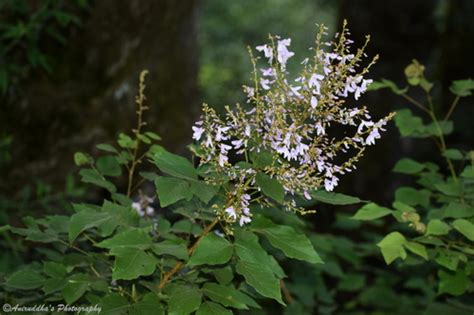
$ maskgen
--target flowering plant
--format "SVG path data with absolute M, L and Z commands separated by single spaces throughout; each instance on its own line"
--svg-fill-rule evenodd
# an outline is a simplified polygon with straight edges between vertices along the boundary
M 286 275 L 279 262 L 287 257 L 313 264 L 324 263 L 305 233 L 304 224 L 288 225 L 288 221 L 301 222 L 292 211 L 271 212 L 273 207 L 307 213 L 297 202 L 300 197 L 341 205 L 361 202 L 358 198 L 332 193 L 340 175 L 353 170 L 365 147 L 374 143 L 391 115 L 374 122 L 365 107 L 345 107 L 346 97 L 353 96 L 357 100 L 371 81 L 363 78 L 374 60 L 361 70 L 365 46 L 351 54 L 348 33 L 345 26 L 334 42 L 324 42 L 325 28 L 321 27 L 316 39 L 313 59 L 303 61 L 303 71 L 291 81 L 285 65 L 294 54 L 289 50 L 290 40 L 271 36 L 271 43 L 257 47 L 269 64 L 257 70 L 258 59 L 253 57 L 254 69 L 254 87 L 244 87 L 249 103 L 227 109 L 223 118 L 207 105 L 203 107 L 202 119 L 193 127 L 196 143 L 190 147 L 200 160 L 198 167 L 184 157 L 171 153 L 158 144 L 160 137 L 155 133 L 145 130 L 145 72 L 141 74 L 137 105 L 137 126 L 130 135 L 120 134 L 116 145 L 101 144 L 96 147 L 105 154 L 97 159 L 85 153 L 76 153 L 75 162 L 81 169 L 82 181 L 104 189 L 109 197 L 100 205 L 84 203 L 73 204 L 74 212 L 68 215 L 56 215 L 39 219 L 25 218 L 25 228 L 6 226 L 0 228 L 0 232 L 14 233 L 39 244 L 35 262 L 23 267 L 5 279 L 5 300 L 13 303 L 26 299 L 30 301 L 64 301 L 68 303 L 100 303 L 103 313 L 142 314 L 232 314 L 231 309 L 244 310 L 261 307 L 259 302 L 272 299 L 283 305 L 295 302 L 291 290 L 284 284 Z M 114 181 L 125 173 L 127 182 L 126 188 L 122 193 Z M 161 172 L 139 172 L 139 168 L 147 162 Z M 145 192 L 146 184 L 155 187 L 157 198 Z M 351 135 L 338 138 L 336 133 L 351 131 Z
M 248 207 L 252 194 L 262 190 L 264 194 L 290 209 L 305 213 L 304 209 L 298 208 L 294 198 L 284 199 L 284 195 L 301 195 L 310 201 L 312 192 L 318 189 L 332 190 L 337 186 L 340 176 L 355 169 L 355 164 L 362 155 L 366 146 L 374 144 L 392 114 L 375 122 L 366 107 L 346 107 L 347 98 L 351 96 L 357 101 L 373 80 L 363 78 L 378 57 L 373 58 L 366 66 L 362 67 L 365 55 L 364 50 L 366 44 L 355 52 L 351 52 L 352 41 L 348 38 L 349 33 L 344 22 L 343 30 L 336 36 L 334 41 L 324 41 L 325 27 L 321 26 L 316 38 L 313 58 L 303 59 L 301 72 L 292 81 L 287 70 L 287 61 L 295 55 L 289 49 L 292 39 L 283 39 L 278 36 L 270 36 L 271 43 L 258 46 L 257 51 L 263 53 L 266 65 L 257 69 L 258 59 L 252 56 L 254 68 L 254 86 L 243 86 L 247 96 L 247 105 L 237 104 L 235 108 L 225 107 L 225 116 L 219 116 L 215 110 L 204 104 L 202 118 L 193 127 L 193 138 L 201 145 L 193 150 L 200 159 L 200 165 L 208 168 L 203 174 L 208 182 L 231 181 L 236 183 L 229 193 L 232 200 L 220 214 L 228 223 L 237 221 L 242 225 L 251 221 L 251 214 Z M 238 163 L 229 163 L 229 154 L 234 154 Z M 344 137 L 336 137 L 340 130 L 344 130 Z M 267 199 L 255 199 L 264 204 Z

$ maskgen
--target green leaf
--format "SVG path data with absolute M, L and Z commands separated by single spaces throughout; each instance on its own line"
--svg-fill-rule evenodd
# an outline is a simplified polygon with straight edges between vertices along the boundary
M 196 171 L 194 167 L 189 160 L 183 157 L 169 152 L 162 147 L 156 145 L 151 148 L 151 154 L 153 161 L 158 167 L 161 171 L 174 177 L 191 180 L 197 180 L 198 176 Z
M 109 144 L 99 144 L 95 146 L 97 147 L 96 148 L 103 151 L 111 153 L 118 153 L 117 149 L 111 145 Z
M 161 140 L 161 138 L 157 133 L 151 132 L 145 132 L 145 135 L 149 138 L 157 141 Z
M 253 230 L 264 235 L 273 246 L 283 251 L 286 256 L 289 257 L 306 261 L 310 263 L 324 263 L 314 248 L 310 240 L 302 233 L 297 231 L 291 227 L 286 225 L 275 225 L 272 221 L 261 216 L 259 216 L 254 218 L 252 225 Z
M 96 165 L 98 169 L 103 175 L 108 176 L 112 176 L 114 177 L 119 176 L 122 174 L 122 170 L 117 160 L 114 156 L 105 156 L 101 157 L 97 160 Z
M 280 304 L 285 305 L 282 300 L 280 288 L 280 281 L 276 276 L 273 267 L 274 261 L 272 256 L 268 255 L 258 242 L 258 237 L 250 232 L 242 230 L 236 231 L 235 233 L 236 240 L 234 245 L 236 253 L 239 258 L 239 260 L 236 266 L 236 271 L 243 276 L 248 284 L 254 288 L 257 292 L 266 297 L 272 298 L 279 302 Z
M 74 155 L 74 161 L 76 165 L 76 166 L 80 166 L 88 164 L 93 162 L 93 159 L 88 155 L 84 153 L 80 152 L 76 152 Z
M 464 155 L 459 150 L 455 149 L 446 149 L 442 154 L 443 156 L 452 160 L 462 160 L 464 159 Z
M 64 278 L 50 278 L 46 280 L 45 281 L 42 290 L 44 293 L 48 295 L 52 293 L 63 289 L 67 283 L 67 280 Z
M 439 294 L 446 293 L 457 296 L 464 294 L 468 289 L 471 283 L 470 279 L 466 275 L 464 271 L 460 269 L 453 275 L 452 273 L 446 272 L 443 270 L 438 270 L 438 275 L 440 279 L 438 292 Z
M 428 254 L 425 246 L 421 244 L 414 242 L 407 242 L 405 245 L 406 248 L 413 253 L 419 256 L 420 256 L 426 260 L 428 260 Z
M 69 242 L 72 243 L 76 239 L 79 234 L 88 229 L 100 226 L 102 224 L 114 219 L 114 217 L 111 213 L 105 212 L 82 211 L 73 215 L 70 222 L 69 229 Z
M 346 205 L 355 204 L 363 202 L 363 201 L 356 197 L 351 196 L 338 193 L 328 192 L 324 190 L 319 190 L 311 193 L 312 198 L 323 203 L 334 205 Z
M 389 264 L 395 260 L 396 258 L 400 258 L 405 259 L 407 255 L 404 246 L 407 242 L 404 236 L 398 232 L 391 232 L 390 234 L 386 235 L 384 239 L 376 245 L 381 248 L 382 254 L 386 263 Z
M 96 244 L 95 246 L 102 248 L 107 248 L 113 251 L 117 248 L 131 248 L 140 249 L 144 250 L 149 248 L 153 244 L 151 238 L 148 233 L 145 229 L 132 228 L 122 231 L 124 232 L 119 233 L 114 236 Z
M 115 280 L 132 280 L 137 278 L 141 276 L 146 276 L 150 275 L 154 272 L 156 268 L 157 262 L 156 258 L 155 258 L 144 251 L 139 249 L 126 247 L 116 247 L 111 254 L 116 256 L 113 271 L 112 278 Z
M 241 292 L 230 286 L 226 286 L 213 283 L 205 283 L 203 287 L 203 293 L 208 297 L 215 302 L 219 303 L 226 307 L 231 307 L 239 309 L 248 309 L 247 305 L 250 301 L 251 306 L 258 306 L 254 300 L 248 296 Z
M 25 290 L 35 289 L 40 287 L 44 284 L 45 278 L 36 271 L 31 268 L 27 267 L 14 273 L 6 279 L 5 285 L 11 288 Z
M 82 182 L 86 183 L 90 183 L 103 188 L 107 189 L 110 193 L 115 193 L 117 189 L 116 188 L 113 184 L 105 179 L 97 170 L 91 169 L 81 169 L 79 173 L 81 177 Z
M 200 290 L 191 287 L 181 286 L 176 285 L 174 291 L 171 295 L 168 303 L 169 307 L 169 314 L 174 315 L 189 314 L 197 310 L 201 304 L 202 294 Z
M 185 199 L 190 200 L 192 197 L 192 193 L 189 182 L 181 179 L 168 177 L 158 177 L 155 181 L 155 185 L 157 190 L 157 194 L 159 198 L 161 207 L 165 207 L 175 203 L 180 200 Z
M 393 211 L 387 208 L 383 207 L 380 206 L 374 203 L 370 203 L 360 208 L 356 213 L 352 218 L 352 219 L 359 220 L 372 220 L 380 218 L 393 213 Z
M 118 143 L 120 147 L 127 149 L 132 149 L 136 148 L 137 144 L 137 141 L 132 139 L 131 137 L 123 133 L 120 133 L 119 136 Z
M 228 242 L 225 238 L 218 236 L 214 233 L 210 233 L 201 240 L 196 249 L 196 250 L 189 260 L 188 265 L 192 266 L 205 264 L 212 265 L 223 264 L 227 262 L 232 256 L 233 251 L 232 244 Z
M 405 158 L 400 160 L 399 160 L 395 166 L 394 165 L 393 171 L 396 172 L 406 174 L 415 174 L 421 172 L 425 167 L 425 165 L 417 162 L 411 159 Z
M 474 216 L 474 207 L 468 205 L 463 203 L 456 202 L 452 202 L 448 204 L 448 205 L 445 209 L 443 216 L 443 218 L 465 218 Z
M 217 193 L 219 191 L 220 187 L 216 185 L 211 185 L 206 183 L 202 181 L 199 181 L 195 182 L 191 182 L 191 192 L 203 202 L 207 204 Z
M 67 283 L 62 290 L 62 294 L 65 301 L 69 304 L 71 304 L 78 300 L 88 289 L 91 281 L 89 276 L 85 274 L 79 273 L 80 274 L 75 274 L 68 278 Z
M 460 175 L 461 177 L 470 178 L 474 178 L 474 166 L 470 165 L 469 165 L 465 167 L 463 171 Z
M 263 193 L 267 196 L 271 198 L 280 203 L 282 203 L 284 199 L 284 189 L 280 182 L 276 179 L 272 178 L 268 175 L 264 173 L 257 173 L 256 177 L 256 181 L 257 185 L 261 188 Z
M 418 190 L 411 187 L 399 187 L 395 192 L 395 199 L 400 202 L 404 203 L 410 206 L 414 206 L 419 205 L 426 207 L 430 204 L 429 203 L 431 193 L 427 190 Z
M 438 219 L 433 219 L 428 222 L 428 223 L 426 231 L 426 235 L 446 235 L 451 229 L 451 227 L 446 223 Z
M 62 264 L 50 261 L 47 261 L 43 263 L 43 272 L 49 276 L 55 278 L 63 278 L 66 276 L 67 272 L 66 267 Z
M 382 79 L 381 81 L 375 81 L 369 85 L 367 90 L 378 90 L 384 88 L 388 88 L 394 93 L 398 95 L 404 94 L 408 91 L 408 87 L 402 88 L 404 89 L 397 87 L 397 86 L 394 82 L 386 79 Z
M 189 258 L 185 240 L 179 239 L 171 239 L 169 240 L 165 240 L 159 243 L 153 244 L 152 251 L 159 256 L 164 254 L 173 256 L 179 259 L 186 260 Z
M 126 298 L 115 293 L 111 293 L 106 295 L 101 301 L 100 305 L 102 309 L 100 314 L 104 315 L 128 315 L 130 306 Z
M 424 128 L 422 119 L 418 117 L 413 115 L 409 109 L 404 109 L 397 111 L 395 118 L 395 123 L 400 132 L 401 136 L 410 136 L 417 133 Z
M 261 152 L 252 152 L 251 157 L 252 160 L 255 167 L 256 168 L 263 168 L 269 166 L 273 163 L 273 155 L 270 151 L 264 150 L 259 151 Z
M 435 260 L 438 264 L 450 270 L 455 271 L 457 270 L 459 262 L 462 257 L 463 254 L 456 252 L 443 248 L 439 248 L 437 249 L 438 253 Z
M 213 273 L 216 279 L 220 284 L 225 285 L 229 284 L 232 280 L 234 276 L 232 268 L 230 266 L 226 266 L 226 267 L 213 270 Z
M 131 305 L 130 308 L 129 314 L 138 315 L 165 315 L 165 311 L 162 304 L 161 305 L 159 298 L 155 294 L 151 293 L 147 293 L 142 300 L 136 303 Z
M 474 241 L 474 224 L 464 219 L 458 219 L 451 223 L 451 224 L 456 230 L 462 234 L 468 239 L 471 241 Z
M 464 97 L 472 95 L 472 90 L 474 90 L 474 80 L 470 79 L 467 79 L 463 80 L 457 80 L 453 81 L 451 86 L 450 87 L 450 91 L 454 94 L 461 97 Z
M 200 305 L 199 309 L 197 310 L 196 315 L 232 315 L 233 313 L 229 310 L 226 309 L 220 305 L 212 302 L 204 302 L 204 303 Z

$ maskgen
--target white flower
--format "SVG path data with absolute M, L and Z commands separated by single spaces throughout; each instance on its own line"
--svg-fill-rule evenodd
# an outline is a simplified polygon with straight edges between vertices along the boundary
M 150 206 L 148 206 L 145 211 L 145 213 L 149 216 L 155 215 L 154 214 L 154 208 L 153 208 Z
M 305 190 L 304 193 L 304 197 L 308 200 L 312 200 L 312 198 L 310 194 L 309 195 L 308 191 Z
M 286 65 L 288 59 L 294 56 L 294 52 L 289 51 L 287 48 L 291 43 L 291 39 L 287 38 L 289 39 L 279 40 L 278 39 L 277 52 L 278 54 L 277 59 L 283 69 L 285 69 Z
M 311 99 L 311 106 L 313 109 L 317 107 L 318 103 L 318 101 L 316 97 L 314 96 L 312 96 Z
M 272 48 L 268 45 L 264 44 L 266 45 L 261 45 L 256 47 L 256 50 L 261 52 L 262 50 L 264 53 L 265 57 L 269 59 L 269 63 L 271 64 L 273 59 L 273 52 Z
M 243 225 L 251 222 L 251 218 L 246 216 L 242 215 L 240 218 L 239 222 L 240 226 L 244 226 Z
M 197 141 L 199 141 L 202 135 L 205 130 L 204 128 L 200 127 L 193 126 L 192 129 L 194 133 L 193 134 L 192 138 Z
M 225 154 L 221 153 L 219 156 L 219 158 L 218 162 L 221 167 L 225 167 L 223 166 L 228 162 L 228 158 Z
M 261 78 L 260 81 L 260 83 L 263 89 L 268 90 L 270 89 L 270 85 L 269 84 L 273 83 L 270 80 Z
M 235 211 L 234 207 L 231 206 L 226 209 L 225 208 L 225 213 L 231 218 L 235 220 L 237 219 L 237 215 Z

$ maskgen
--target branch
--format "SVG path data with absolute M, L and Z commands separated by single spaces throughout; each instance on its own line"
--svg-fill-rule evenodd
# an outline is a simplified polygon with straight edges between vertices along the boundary
M 198 245 L 202 239 L 202 238 L 206 236 L 219 221 L 219 219 L 215 218 L 209 225 L 208 224 L 198 238 L 190 248 L 188 248 L 188 252 L 189 256 L 192 256 Z M 175 264 L 175 265 L 171 270 L 164 274 L 163 278 L 158 287 L 159 290 L 162 290 L 170 280 L 175 273 L 176 273 L 183 267 L 184 263 L 180 261 Z

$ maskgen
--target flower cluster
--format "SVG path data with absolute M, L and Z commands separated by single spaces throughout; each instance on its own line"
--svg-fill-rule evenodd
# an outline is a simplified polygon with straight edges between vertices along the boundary
M 278 37 L 270 37 L 271 43 L 257 46 L 256 50 L 264 55 L 264 67 L 257 68 L 258 59 L 252 57 L 254 68 L 254 86 L 243 86 L 248 99 L 245 107 L 238 104 L 232 110 L 227 106 L 225 115 L 219 116 L 210 106 L 204 105 L 202 119 L 195 124 L 193 138 L 200 143 L 200 148 L 196 153 L 201 159 L 201 164 L 215 165 L 218 172 L 237 182 L 236 190 L 245 192 L 254 188 L 254 178 L 257 172 L 263 172 L 279 181 L 288 195 L 299 194 L 311 200 L 311 192 L 322 187 L 327 191 L 332 191 L 338 184 L 340 176 L 355 169 L 354 163 L 361 157 L 365 147 L 374 144 L 391 115 L 374 122 L 366 107 L 349 107 L 345 105 L 347 99 L 352 97 L 357 101 L 373 80 L 364 78 L 370 66 L 375 62 L 376 57 L 363 68 L 361 64 L 366 56 L 364 50 L 366 44 L 355 52 L 350 51 L 352 42 L 348 37 L 349 33 L 344 24 L 342 32 L 337 34 L 334 41 L 328 42 L 323 40 L 326 28 L 322 25 L 316 39 L 313 58 L 301 61 L 302 71 L 292 80 L 287 70 L 287 61 L 295 55 L 289 49 L 292 40 Z M 240 199 L 223 210 L 230 221 L 238 221 L 242 224 L 250 221 L 248 206 L 250 195 L 242 194 Z M 255 162 L 260 155 L 266 155 L 272 161 L 262 166 Z M 231 163 L 230 154 L 248 162 L 245 167 L 236 163 Z M 294 200 L 285 203 L 288 208 L 295 209 Z M 236 212 L 236 208 L 245 210 Z

